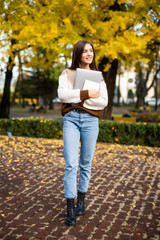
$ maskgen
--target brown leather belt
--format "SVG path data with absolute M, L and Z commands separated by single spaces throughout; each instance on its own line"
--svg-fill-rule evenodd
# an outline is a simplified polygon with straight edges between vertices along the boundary
M 87 113 L 84 109 L 78 108 L 76 108 L 73 110 L 79 113 Z

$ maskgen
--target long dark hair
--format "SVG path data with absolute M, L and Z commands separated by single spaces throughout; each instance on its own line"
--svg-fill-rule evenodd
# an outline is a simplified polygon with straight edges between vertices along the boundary
M 70 69 L 75 70 L 76 70 L 77 67 L 78 69 L 81 62 L 81 56 L 84 50 L 84 48 L 86 44 L 90 44 L 93 50 L 94 55 L 93 58 L 92 63 L 89 65 L 91 69 L 95 70 L 99 70 L 98 69 L 95 62 L 95 53 L 93 45 L 89 41 L 83 40 L 81 40 L 77 42 L 74 47 L 72 57 L 72 63 Z

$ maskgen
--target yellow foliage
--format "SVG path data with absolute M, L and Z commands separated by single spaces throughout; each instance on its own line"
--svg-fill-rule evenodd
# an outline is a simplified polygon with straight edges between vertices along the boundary
M 12 55 L 12 50 L 20 50 L 28 61 L 27 66 L 36 67 L 50 68 L 56 60 L 57 63 L 60 57 L 64 56 L 70 58 L 73 45 L 79 40 L 84 38 L 94 43 L 97 55 L 97 61 L 99 61 L 105 56 L 111 61 L 116 58 L 124 60 L 128 62 L 139 59 L 146 50 L 147 44 L 155 41 L 160 41 L 160 28 L 153 20 L 149 10 L 152 9 L 155 15 L 158 16 L 160 7 L 157 0 L 140 0 L 120 0 L 116 1 L 119 5 L 123 4 L 122 10 L 113 10 L 109 7 L 114 6 L 115 0 L 76 0 L 78 1 L 70 0 L 56 0 L 32 1 L 17 0 L 13 1 L 3 1 L 0 17 L 0 34 L 5 41 L 0 41 L 0 45 L 3 45 L 6 49 L 6 54 Z M 11 47 L 11 39 L 15 39 L 16 43 Z M 37 52 L 44 52 L 38 56 Z M 123 8 L 128 4 L 128 9 Z M 110 66 L 108 65 L 106 69 Z

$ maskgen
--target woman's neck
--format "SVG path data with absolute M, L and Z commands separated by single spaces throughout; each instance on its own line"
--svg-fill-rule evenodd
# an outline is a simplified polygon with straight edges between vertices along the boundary
M 89 64 L 82 64 L 82 63 L 78 66 L 81 68 L 85 69 L 89 69 L 90 71 L 90 67 Z

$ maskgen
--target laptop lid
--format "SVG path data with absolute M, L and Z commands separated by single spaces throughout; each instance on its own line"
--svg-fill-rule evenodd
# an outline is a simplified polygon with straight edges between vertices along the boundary
M 77 89 L 78 89 L 82 90 L 84 85 L 85 80 L 89 80 L 95 82 L 100 83 L 102 76 L 102 72 L 100 71 L 91 70 L 79 68 L 78 69 L 77 67 L 76 72 L 74 83 L 74 87 L 72 88 Z

